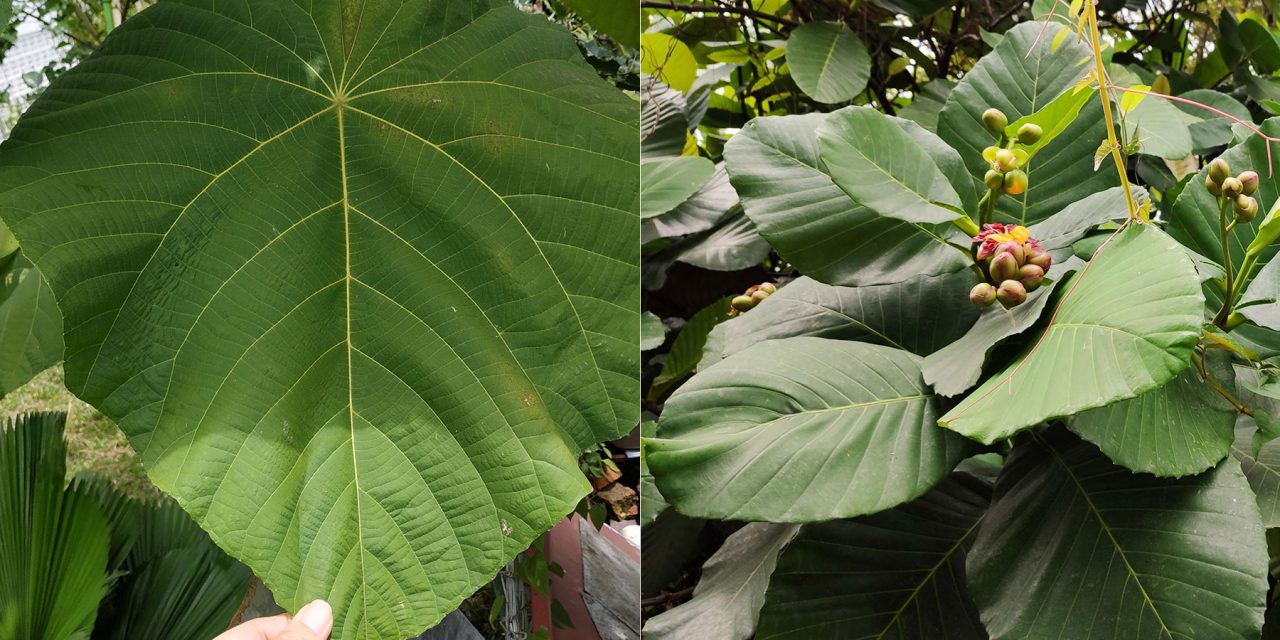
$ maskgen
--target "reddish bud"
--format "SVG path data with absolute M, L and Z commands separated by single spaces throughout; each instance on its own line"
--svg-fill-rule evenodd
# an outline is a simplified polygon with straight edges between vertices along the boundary
M 1205 182 L 1206 188 L 1211 195 L 1217 196 L 1221 196 L 1221 187 L 1219 183 L 1213 180 L 1211 175 L 1206 177 Z
M 996 291 L 997 298 L 1004 307 L 1009 308 L 1019 305 L 1026 300 L 1027 292 L 1024 286 L 1018 280 L 1004 280 Z
M 1253 197 L 1245 195 L 1239 195 L 1233 204 L 1236 220 L 1241 223 L 1247 223 L 1253 220 L 1256 216 L 1258 212 L 1258 203 Z
M 1007 252 L 1000 252 L 995 255 L 989 266 L 989 272 L 993 281 L 1002 281 L 1015 278 L 1019 269 L 1019 263 L 1013 255 Z
M 1237 178 L 1242 183 L 1242 194 L 1246 196 L 1252 196 L 1256 191 L 1259 185 L 1260 179 L 1259 174 L 1251 170 L 1241 172 Z
M 990 305 L 996 300 L 997 294 L 996 288 L 992 285 L 985 282 L 981 282 L 974 286 L 969 293 L 969 298 L 972 303 L 981 307 L 985 307 Z
M 1036 290 L 1040 285 L 1044 278 L 1046 272 L 1040 267 L 1033 264 L 1025 264 L 1019 269 L 1018 280 L 1028 292 Z
M 1026 256 L 1025 263 L 1034 265 L 1040 267 L 1044 272 L 1048 271 L 1052 263 L 1052 256 L 1046 251 L 1038 246 L 1031 246 L 1026 249 Z

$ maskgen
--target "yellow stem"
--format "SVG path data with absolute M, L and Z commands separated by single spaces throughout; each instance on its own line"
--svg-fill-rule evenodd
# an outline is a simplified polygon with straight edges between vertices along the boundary
M 1088 0 L 1084 3 L 1091 34 L 1091 41 L 1096 73 L 1107 131 L 1107 138 L 1111 148 L 1111 154 L 1122 184 L 1130 219 L 1139 218 L 1138 208 L 1132 194 L 1131 188 L 1127 175 L 1126 163 L 1115 133 L 1106 71 L 1102 61 L 1101 48 L 1094 0 Z

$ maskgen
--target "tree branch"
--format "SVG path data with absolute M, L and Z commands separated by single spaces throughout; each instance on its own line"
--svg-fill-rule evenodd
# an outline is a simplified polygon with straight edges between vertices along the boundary
M 799 23 L 791 19 L 772 15 L 755 10 L 738 7 L 715 4 L 692 4 L 672 2 L 664 2 L 656 0 L 641 0 L 641 7 L 673 10 L 687 13 L 696 12 L 744 16 L 756 19 L 765 20 L 794 27 L 799 26 Z

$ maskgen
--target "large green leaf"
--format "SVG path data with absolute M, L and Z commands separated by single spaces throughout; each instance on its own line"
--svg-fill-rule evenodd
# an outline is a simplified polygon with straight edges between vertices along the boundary
M 696 638 L 714 638 L 718 640 L 748 640 L 752 638 L 761 606 L 765 604 L 765 593 L 780 552 L 796 534 L 799 527 L 795 525 L 751 523 L 727 538 L 720 550 L 709 559 L 702 569 L 702 576 L 690 601 L 650 620 L 644 627 L 644 637 L 652 640 Z
M 1254 453 L 1253 439 L 1257 428 L 1252 419 L 1242 415 L 1235 429 L 1235 438 L 1231 448 L 1231 453 L 1238 461 L 1256 497 L 1263 525 L 1269 528 L 1280 527 L 1280 441 L 1273 440 L 1264 444 Z
M 1174 203 L 1168 226 L 1169 234 L 1185 245 L 1218 264 L 1225 264 L 1219 228 L 1219 213 L 1216 198 L 1207 192 L 1205 182 L 1207 166 L 1193 177 Z M 1264 208 L 1280 199 L 1280 172 L 1268 172 L 1267 142 L 1256 136 L 1250 136 L 1241 143 L 1227 150 L 1220 156 L 1228 162 L 1233 174 L 1252 169 L 1261 175 L 1258 190 L 1254 195 Z M 1228 248 L 1232 262 L 1237 265 L 1241 264 L 1247 247 L 1255 237 L 1265 216 L 1259 215 L 1253 221 L 1236 225 L 1228 239 Z M 1280 135 L 1280 118 L 1271 118 L 1259 125 L 1259 129 L 1268 135 Z M 1273 247 L 1263 255 L 1260 261 L 1264 264 L 1276 253 Z
M 819 161 L 817 129 L 827 116 L 821 113 L 798 116 L 756 118 L 730 140 L 725 149 L 726 166 L 746 212 L 759 231 L 781 255 L 809 277 L 831 284 L 857 286 L 900 282 L 921 275 L 937 275 L 962 269 L 967 261 L 965 254 L 946 244 L 947 238 L 967 246 L 968 238 L 951 224 L 920 225 L 884 217 L 854 202 L 834 183 Z
M 987 636 L 965 583 L 965 554 L 976 535 L 990 498 L 990 485 L 958 472 L 923 497 L 888 511 L 856 519 L 805 525 L 781 554 L 770 580 L 756 635 L 758 639 L 859 638 L 894 639 L 985 640 Z
M 0 395 L 6 394 L 28 382 L 34 376 L 60 361 L 63 355 L 62 320 L 52 292 L 28 259 L 19 252 L 0 259 L 0 323 Z
M 870 56 L 866 47 L 846 24 L 833 22 L 809 22 L 793 30 L 786 43 L 788 66 L 796 83 L 805 94 L 822 103 L 838 103 L 850 100 L 863 91 L 870 76 Z
M 1055 52 L 1051 52 L 1050 41 L 1060 25 L 1052 24 L 1033 50 L 1042 25 L 1036 22 L 1025 22 L 1010 29 L 1000 43 L 965 75 L 950 95 L 939 119 L 938 132 L 941 138 L 957 150 L 975 176 L 982 176 L 989 166 L 980 153 L 995 142 L 995 136 L 982 125 L 981 114 L 988 108 L 999 108 L 1013 122 L 1038 111 L 1074 85 L 1084 75 L 1086 68 L 1077 64 L 1090 53 L 1087 47 L 1071 38 Z M 1061 210 L 1071 203 L 1117 184 L 1118 178 L 1114 171 L 1093 171 L 1091 159 L 1100 141 L 1105 138 L 1105 128 L 1099 103 L 1095 100 L 1083 108 L 1074 122 L 1035 155 L 1028 166 L 1029 186 L 1023 197 L 1001 197 L 997 217 L 1026 224 L 1035 223 Z
M 1026 351 L 1004 371 L 990 378 L 939 420 L 939 424 L 988 444 L 1051 418 L 1068 415 L 1135 396 L 1166 383 L 1188 366 L 1198 337 L 1204 302 L 1194 264 L 1174 241 L 1153 225 L 1132 223 L 1116 233 L 1067 288 L 1047 327 Z
M 887 345 L 925 356 L 961 336 L 979 315 L 979 309 L 968 301 L 968 291 L 975 277 L 969 270 L 935 277 L 925 276 L 892 285 L 857 287 L 841 287 L 823 284 L 807 277 L 801 277 L 783 287 L 747 313 L 715 328 L 707 339 L 703 365 L 713 363 L 765 340 L 801 336 L 861 341 Z
M 1232 459 L 1203 475 L 1177 480 L 1132 473 L 1109 462 L 1096 448 L 1061 429 L 1031 433 L 1016 445 L 998 480 L 993 501 L 968 558 L 969 585 L 991 638 L 1256 638 L 1261 627 L 1267 587 L 1267 557 L 1262 525 L 1240 466 Z
M 874 513 L 914 499 L 942 480 L 971 449 L 962 436 L 936 428 L 937 403 L 920 378 L 919 357 L 890 347 L 822 338 L 798 337 L 763 342 L 699 372 L 670 398 L 658 423 L 658 438 L 646 441 L 647 462 L 665 498 L 682 513 L 701 517 L 789 522 L 817 521 Z
M 849 107 L 827 116 L 817 131 L 821 159 L 833 180 L 855 202 L 882 216 L 923 224 L 944 223 L 962 217 L 963 204 L 959 196 L 930 156 L 891 118 L 873 109 L 862 107 Z
M 1176 477 L 1199 473 L 1213 466 L 1228 455 L 1232 444 L 1237 413 L 1232 405 L 1210 387 L 1193 365 L 1164 385 L 1133 398 L 1077 414 L 1066 423 L 1072 431 L 1099 447 L 1112 461 L 1132 470 L 1167 477 Z M 1224 352 L 1217 352 L 1205 364 L 1207 371 L 1217 383 L 1228 389 L 1234 387 L 1234 378 L 1229 360 Z
M 18 639 L 67 640 L 86 637 L 93 626 L 100 600 L 106 592 L 109 533 L 93 493 L 78 486 L 64 489 L 66 448 L 62 438 L 65 413 L 23 414 L 0 425 L 0 637 Z
M 1239 300 L 1237 307 L 1240 314 L 1260 326 L 1275 330 L 1280 330 L 1280 261 L 1272 260 L 1259 269 Z
M 272 0 L 159 2 L 116 29 L 98 51 L 53 83 L 20 121 L 0 152 L 0 212 L 49 283 L 65 316 L 67 386 L 122 427 L 158 486 L 173 495 L 218 544 L 249 565 L 291 611 L 314 598 L 326 598 L 336 609 L 335 638 L 410 637 L 437 621 L 574 506 L 587 489 L 575 453 L 634 427 L 638 332 L 637 104 L 597 77 L 562 27 L 497 0 L 434 0 L 299 4 Z

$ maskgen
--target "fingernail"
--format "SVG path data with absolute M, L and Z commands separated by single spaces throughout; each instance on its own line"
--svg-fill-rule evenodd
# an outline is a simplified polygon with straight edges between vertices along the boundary
M 316 633 L 322 635 L 332 628 L 332 610 L 330 605 L 322 600 L 315 600 L 300 609 L 295 619 Z

